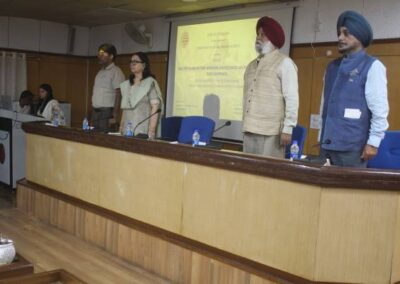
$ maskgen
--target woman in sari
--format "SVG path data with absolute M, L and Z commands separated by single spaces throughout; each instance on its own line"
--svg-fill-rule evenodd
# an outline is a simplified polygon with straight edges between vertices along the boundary
M 124 81 L 121 85 L 121 95 L 122 93 L 121 108 L 123 111 L 120 126 L 120 132 L 125 133 L 128 123 L 131 123 L 132 130 L 135 130 L 134 135 L 143 134 L 148 135 L 149 139 L 153 139 L 158 136 L 160 136 L 160 123 L 161 113 L 163 109 L 163 103 L 160 89 L 158 84 L 153 75 L 151 74 L 149 60 L 146 54 L 142 52 L 137 52 L 132 55 L 130 63 L 131 74 L 128 80 Z M 147 121 L 142 121 L 149 117 L 150 117 Z

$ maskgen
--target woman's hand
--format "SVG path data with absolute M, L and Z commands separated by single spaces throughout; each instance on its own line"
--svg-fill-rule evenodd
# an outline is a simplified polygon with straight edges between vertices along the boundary
M 155 131 L 150 131 L 149 129 L 148 134 L 148 139 L 152 140 L 155 139 L 155 135 L 156 137 Z

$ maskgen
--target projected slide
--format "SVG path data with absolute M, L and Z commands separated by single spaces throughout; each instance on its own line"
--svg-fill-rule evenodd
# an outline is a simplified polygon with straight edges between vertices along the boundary
M 254 47 L 256 33 L 255 29 L 257 18 L 180 26 L 177 27 L 174 90 L 173 114 L 178 116 L 197 115 L 205 115 L 217 120 L 231 120 L 242 121 L 243 75 L 247 64 L 257 56 Z

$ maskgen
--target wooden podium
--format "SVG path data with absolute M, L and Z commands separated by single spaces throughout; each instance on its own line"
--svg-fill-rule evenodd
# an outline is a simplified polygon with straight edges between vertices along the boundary
M 130 262 L 140 266 L 176 283 L 297 283 L 395 283 L 400 280 L 400 171 L 394 171 L 328 167 L 230 152 L 195 148 L 184 145 L 174 145 L 159 141 L 148 141 L 88 132 L 75 129 L 49 127 L 35 123 L 23 124 L 27 137 L 26 180 L 19 183 L 17 191 L 17 205 L 19 209 L 100 247 Z
M 30 115 L 18 113 L 14 111 L 4 109 L 0 109 L 0 182 L 12 188 L 16 188 L 16 181 L 25 177 L 25 134 L 21 127 L 22 122 L 42 121 L 45 119 Z

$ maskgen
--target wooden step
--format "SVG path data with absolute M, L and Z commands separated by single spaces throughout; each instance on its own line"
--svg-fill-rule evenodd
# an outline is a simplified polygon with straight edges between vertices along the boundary
M 13 240 L 17 250 L 21 255 L 34 265 L 35 272 L 40 272 L 61 269 L 65 269 L 80 279 L 88 283 L 104 284 L 115 283 L 143 284 L 164 283 L 170 283 L 170 282 L 126 262 L 96 247 L 60 230 L 42 223 L 35 218 L 28 216 L 16 209 L 5 209 L 0 211 L 0 231 L 2 235 Z

